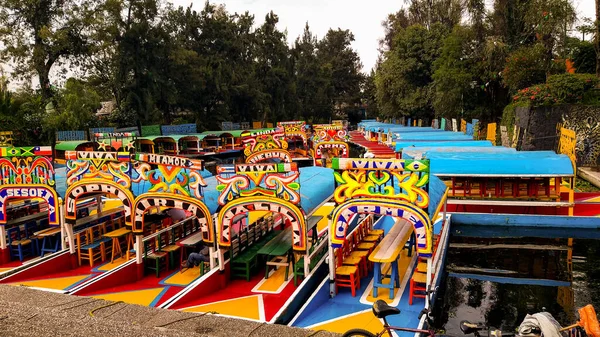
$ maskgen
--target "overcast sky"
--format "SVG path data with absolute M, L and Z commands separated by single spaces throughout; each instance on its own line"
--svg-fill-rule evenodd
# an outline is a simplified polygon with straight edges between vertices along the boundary
M 217 1 L 211 0 L 212 3 L 224 3 L 228 11 L 241 13 L 248 11 L 255 16 L 255 23 L 257 27 L 264 22 L 265 15 L 272 9 L 278 16 L 280 21 L 278 27 L 282 31 L 287 29 L 288 35 L 288 41 L 290 45 L 302 33 L 305 23 L 309 23 L 311 30 L 320 40 L 330 28 L 350 29 L 356 38 L 352 46 L 359 53 L 363 66 L 363 71 L 368 73 L 375 64 L 378 56 L 378 41 L 384 34 L 381 23 L 388 15 L 407 5 L 408 0 L 265 0 L 223 0 Z M 595 18 L 594 0 L 573 0 L 579 18 L 587 17 Z M 205 0 L 167 0 L 178 6 L 188 6 L 192 3 L 193 9 L 200 11 L 203 7 Z M 13 79 L 8 86 L 12 89 L 16 89 L 21 83 Z M 10 72 L 11 66 L 4 64 L 0 64 L 4 70 Z M 489 8 L 494 0 L 485 0 Z M 37 78 L 33 78 L 32 86 L 37 86 Z
M 359 54 L 363 65 L 363 71 L 368 72 L 374 66 L 377 59 L 378 39 L 383 36 L 383 29 L 381 23 L 389 13 L 395 12 L 405 5 L 406 0 L 262 0 L 221 0 L 210 3 L 224 3 L 229 12 L 241 13 L 247 11 L 255 15 L 256 25 L 262 24 L 265 15 L 272 9 L 279 17 L 279 29 L 288 31 L 288 40 L 290 44 L 303 32 L 305 21 L 309 23 L 311 30 L 320 40 L 330 28 L 350 29 L 356 38 L 353 47 Z M 573 0 L 579 17 L 595 17 L 594 0 Z M 188 6 L 192 3 L 195 10 L 202 10 L 205 0 L 171 0 L 176 6 Z M 491 4 L 491 0 L 485 2 Z

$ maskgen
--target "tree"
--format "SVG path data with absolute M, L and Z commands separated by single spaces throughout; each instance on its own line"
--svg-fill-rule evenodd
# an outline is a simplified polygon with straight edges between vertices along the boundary
M 328 121 L 334 108 L 329 100 L 331 84 L 331 80 L 330 73 L 325 70 L 321 65 L 316 53 L 317 43 L 317 39 L 311 32 L 307 22 L 302 36 L 296 39 L 292 53 L 295 63 L 295 73 L 296 91 L 298 102 L 298 109 L 304 120 L 309 121 Z
M 473 42 L 475 39 L 475 33 L 470 27 L 456 26 L 451 34 L 444 40 L 439 57 L 435 60 L 434 65 L 435 71 L 432 76 L 434 89 L 433 106 L 437 116 L 450 117 L 456 117 L 459 111 L 465 110 L 465 100 L 467 103 L 467 111 L 473 108 L 473 103 L 477 96 L 473 82 L 477 83 L 476 67 L 479 60 L 476 47 Z
M 91 0 L 33 0 L 29 1 L 15 0 L 5 0 L 0 3 L 0 34 L 0 41 L 5 47 L 0 54 L 0 58 L 5 62 L 12 62 L 15 66 L 15 75 L 27 79 L 34 73 L 37 75 L 44 100 L 48 99 L 53 95 L 50 86 L 50 74 L 56 64 L 62 61 L 68 61 L 71 66 L 80 64 L 77 58 L 88 53 L 88 27 L 92 21 L 97 8 L 96 2 Z M 65 66 L 59 72 L 66 72 Z
M 435 23 L 428 29 L 420 25 L 413 25 L 399 32 L 394 41 L 395 48 L 385 53 L 385 59 L 377 70 L 375 83 L 377 88 L 377 101 L 382 116 L 389 117 L 410 116 L 420 118 L 429 118 L 433 116 L 432 95 L 433 91 L 432 82 L 433 66 L 434 62 L 439 56 L 443 40 L 447 33 L 446 27 L 439 23 Z
M 360 71 L 362 67 L 358 53 L 351 48 L 351 44 L 354 40 L 354 35 L 348 30 L 339 29 L 335 30 L 330 29 L 325 36 L 317 45 L 317 57 L 321 65 L 325 72 L 330 72 L 331 76 L 331 90 L 330 103 L 340 119 L 352 112 L 358 110 L 361 98 L 360 85 L 363 77 Z
M 379 116 L 379 110 L 377 102 L 377 90 L 375 82 L 375 70 L 372 69 L 369 75 L 365 76 L 362 83 L 362 102 L 366 105 L 367 111 L 369 118 L 373 118 Z
M 256 34 L 256 76 L 262 88 L 266 103 L 263 107 L 263 115 L 259 120 L 265 121 L 269 120 L 274 121 L 286 120 L 286 107 L 288 103 L 286 92 L 292 89 L 292 78 L 290 70 L 289 50 L 286 40 L 286 34 L 278 30 L 276 26 L 279 20 L 277 16 L 272 11 L 265 16 L 265 21 L 262 26 L 257 29 Z
M 595 27 L 595 37 L 594 41 L 596 52 L 596 74 L 599 78 L 600 76 L 600 0 L 596 0 L 595 3 L 595 12 L 596 16 Z
M 95 90 L 82 81 L 70 77 L 66 82 L 65 88 L 57 94 L 58 109 L 55 109 L 46 116 L 44 123 L 47 131 L 64 130 L 86 130 L 97 125 L 97 120 L 95 113 L 101 106 L 100 101 L 100 97 Z

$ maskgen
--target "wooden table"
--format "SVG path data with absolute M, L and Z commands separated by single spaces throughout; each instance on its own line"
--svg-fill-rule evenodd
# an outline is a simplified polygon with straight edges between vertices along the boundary
M 182 247 L 181 257 L 180 260 L 180 264 L 182 264 L 184 259 L 184 255 L 186 255 L 186 248 L 192 248 L 196 246 L 199 242 L 203 240 L 203 233 L 200 231 L 183 240 L 179 242 L 176 244 Z
M 37 237 L 43 238 L 42 245 L 40 252 L 40 256 L 43 257 L 45 252 L 53 253 L 58 251 L 59 247 L 60 239 L 55 240 L 54 248 L 51 248 L 52 244 L 51 241 L 56 235 L 60 235 L 61 231 L 61 227 L 52 227 L 34 233 L 34 236 L 39 236 Z M 49 248 L 45 248 L 48 243 Z
M 48 217 L 48 215 L 47 210 L 46 212 L 42 212 L 31 214 L 21 217 L 12 219 L 7 221 L 5 225 L 6 228 L 8 228 L 20 225 L 26 223 L 30 221 L 36 221 Z
M 104 217 L 119 213 L 124 211 L 125 210 L 121 207 L 117 207 L 117 208 L 110 209 L 96 214 L 79 219 L 77 219 L 74 228 L 78 227 L 83 226 L 92 222 L 95 221 L 99 220 Z
M 399 283 L 398 261 L 400 254 L 406 243 L 410 239 L 413 229 L 412 225 L 405 220 L 402 219 L 397 221 L 369 256 L 369 260 L 374 263 L 373 297 L 377 298 L 378 287 L 390 288 L 389 296 L 390 300 L 394 298 L 394 287 L 399 287 Z M 382 267 L 384 263 L 391 263 L 391 274 L 382 275 Z M 387 277 L 391 278 L 389 284 L 383 284 L 383 279 Z
M 258 250 L 257 254 L 266 255 L 267 257 L 265 276 L 265 278 L 268 278 L 269 266 L 285 266 L 287 270 L 291 265 L 293 271 L 293 257 L 291 253 L 292 247 L 292 228 L 288 227 L 282 231 L 261 248 Z M 288 272 L 286 271 L 285 280 L 287 281 Z M 287 256 L 287 261 L 284 260 Z M 272 261 L 269 259 L 273 257 Z
M 117 250 L 121 258 L 123 256 L 119 240 L 122 237 L 126 236 L 125 241 L 126 239 L 126 259 L 129 260 L 129 253 L 133 242 L 131 234 L 131 230 L 130 230 L 125 227 L 123 227 L 105 234 L 103 236 L 107 238 L 112 238 L 112 249 L 111 263 L 113 263 Z

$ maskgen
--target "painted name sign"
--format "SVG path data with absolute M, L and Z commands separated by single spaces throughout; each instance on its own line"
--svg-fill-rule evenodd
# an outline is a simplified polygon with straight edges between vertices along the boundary
M 272 127 L 272 129 L 263 130 L 244 133 L 240 136 L 243 138 L 244 137 L 255 137 L 260 135 L 264 135 L 273 134 L 277 132 L 278 131 L 283 132 Z
M 251 164 L 264 161 L 271 159 L 279 159 L 287 163 L 291 163 L 292 161 L 291 155 L 287 151 L 279 150 L 265 150 L 257 152 L 251 155 L 246 158 L 246 162 Z
M 125 152 L 114 152 L 92 151 L 65 151 L 65 158 L 69 160 L 87 160 L 94 161 L 98 160 L 103 161 L 129 161 L 130 159 L 129 153 Z
M 212 241 L 209 223 L 207 217 L 210 217 L 210 213 L 206 207 L 202 208 L 193 202 L 180 199 L 165 197 L 151 196 L 153 197 L 143 198 L 137 201 L 136 202 L 135 211 L 134 232 L 139 232 L 143 231 L 144 225 L 144 215 L 149 208 L 154 207 L 163 207 L 179 209 L 189 212 L 195 215 L 200 226 L 200 230 L 203 236 L 203 240 L 208 241 Z
M 58 224 L 58 217 L 57 213 L 58 205 L 57 206 L 58 199 L 55 191 L 47 187 L 38 187 L 30 186 L 26 187 L 22 186 L 5 186 L 0 189 L 0 224 L 6 223 L 8 219 L 7 219 L 5 211 L 6 202 L 10 199 L 16 198 L 17 199 L 25 199 L 40 198 L 45 200 L 48 205 L 49 219 L 49 223 L 54 225 Z
M 365 159 L 343 158 L 333 158 L 332 163 L 332 168 L 338 170 L 379 170 L 402 171 L 410 171 L 415 172 L 426 171 L 428 168 L 428 160 L 407 160 L 391 159 L 387 160 L 379 159 Z
M 189 159 L 181 157 L 151 154 L 136 154 L 136 159 L 150 164 L 181 167 L 198 170 L 203 170 L 203 161 L 199 160 Z
M 90 182 L 88 183 L 80 184 L 72 188 L 69 188 L 65 199 L 66 203 L 66 207 L 65 218 L 71 220 L 75 220 L 77 208 L 76 206 L 77 200 L 82 195 L 98 193 L 106 193 L 114 195 L 120 200 L 121 200 L 124 206 L 125 219 L 130 219 L 132 202 L 131 197 L 123 190 L 115 184 L 114 185 L 107 182 Z
M 342 157 L 347 157 L 348 153 L 347 152 L 348 146 L 346 143 L 338 142 L 325 142 L 317 144 L 317 155 L 321 157 L 322 151 L 322 149 L 341 149 L 342 151 L 343 152 L 339 155 Z
M 237 174 L 252 173 L 256 172 L 265 173 L 279 173 L 294 172 L 298 170 L 296 163 L 264 163 L 260 164 L 239 164 L 235 166 L 235 170 Z
M 431 254 L 431 245 L 429 241 L 429 231 L 431 231 L 431 224 L 427 215 L 420 209 L 412 205 L 388 203 L 380 200 L 363 200 L 359 201 L 353 201 L 335 209 L 332 215 L 332 225 L 335 227 L 332 238 L 332 245 L 339 248 L 344 241 L 349 222 L 355 214 L 372 214 L 388 216 L 405 219 L 413 226 L 415 233 L 417 246 L 417 250 L 421 256 L 427 256 Z
M 111 133 L 96 133 L 95 132 L 94 137 L 99 139 L 106 138 L 120 138 L 133 137 L 137 136 L 137 132 L 113 132 Z

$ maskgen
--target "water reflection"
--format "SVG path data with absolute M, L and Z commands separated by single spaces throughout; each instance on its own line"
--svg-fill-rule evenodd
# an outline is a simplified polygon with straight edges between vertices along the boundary
M 600 310 L 600 262 L 597 258 L 600 254 L 600 243 L 596 240 L 575 240 L 570 248 L 568 239 L 556 240 L 524 238 L 482 239 L 464 238 L 452 238 L 451 243 L 455 244 L 449 251 L 446 263 L 447 278 L 437 302 L 436 309 L 438 313 L 437 328 L 443 330 L 449 335 L 458 336 L 462 335 L 459 326 L 460 321 L 465 320 L 484 323 L 488 326 L 500 328 L 505 331 L 513 331 L 521 322 L 525 315 L 545 310 L 549 312 L 564 326 L 574 323 L 577 318 L 576 312 L 578 308 L 590 303 Z M 496 245 L 500 242 L 514 248 L 498 249 L 481 249 L 486 245 Z M 470 245 L 477 248 L 463 248 Z M 540 249 L 532 249 L 534 244 Z

